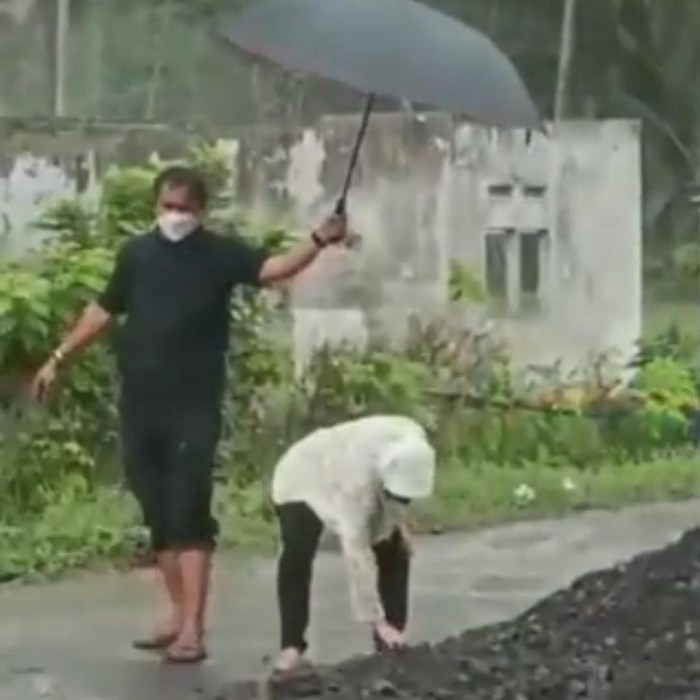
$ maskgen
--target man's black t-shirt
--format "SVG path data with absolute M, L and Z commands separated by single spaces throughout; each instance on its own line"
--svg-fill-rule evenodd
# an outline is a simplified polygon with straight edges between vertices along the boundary
M 262 266 L 267 256 L 263 251 L 251 247 L 238 237 L 224 237 L 201 228 L 182 241 L 175 243 L 168 241 L 157 231 L 132 238 L 120 249 L 112 276 L 97 303 L 110 314 L 127 316 L 118 339 L 118 356 L 124 398 L 132 397 L 140 400 L 217 399 L 222 392 L 225 376 L 225 358 L 228 342 L 230 295 L 237 285 L 259 285 Z

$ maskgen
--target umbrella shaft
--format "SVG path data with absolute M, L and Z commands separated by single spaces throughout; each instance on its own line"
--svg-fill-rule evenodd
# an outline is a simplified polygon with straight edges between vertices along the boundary
M 349 189 L 351 185 L 354 172 L 356 168 L 359 157 L 359 152 L 365 136 L 369 120 L 373 107 L 375 99 L 374 95 L 370 94 L 367 99 L 360 126 L 353 148 L 344 185 L 337 203 L 335 211 L 337 215 L 344 216 L 346 212 L 346 202 Z

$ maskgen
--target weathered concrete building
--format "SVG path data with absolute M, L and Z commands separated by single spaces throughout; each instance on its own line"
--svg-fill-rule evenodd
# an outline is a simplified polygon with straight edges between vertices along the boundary
M 363 237 L 360 249 L 329 251 L 293 288 L 295 351 L 300 362 L 321 342 L 401 339 L 409 314 L 440 315 L 447 309 L 450 262 L 467 263 L 484 276 L 489 302 L 463 319 L 466 324 L 481 316 L 509 341 L 518 362 L 545 365 L 560 360 L 569 366 L 588 362 L 591 356 L 612 352 L 629 355 L 641 332 L 641 164 L 639 124 L 629 121 L 562 123 L 549 137 L 455 124 L 448 115 L 377 115 L 370 126 L 350 204 L 353 226 Z M 100 175 L 110 163 L 134 163 L 156 152 L 167 158 L 202 137 L 220 140 L 236 167 L 233 186 L 242 202 L 259 213 L 286 210 L 304 227 L 310 227 L 330 211 L 341 183 L 357 124 L 356 119 L 329 117 L 299 134 L 257 129 L 204 134 L 176 126 L 86 125 L 73 122 L 26 123 L 0 119 L 0 230 L 8 252 L 21 252 L 38 239 L 31 222 L 49 198 L 77 193 L 90 198 L 98 195 Z

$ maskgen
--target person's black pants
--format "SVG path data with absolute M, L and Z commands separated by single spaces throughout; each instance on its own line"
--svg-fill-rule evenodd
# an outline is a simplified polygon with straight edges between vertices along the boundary
M 309 621 L 310 595 L 313 563 L 323 528 L 322 522 L 305 503 L 287 503 L 276 508 L 280 527 L 282 549 L 278 566 L 278 600 L 281 623 L 281 648 L 297 648 L 303 652 L 307 647 L 305 636 Z M 407 621 L 408 607 L 410 556 L 400 531 L 396 530 L 391 536 L 373 547 L 378 569 L 378 590 L 387 621 L 399 630 L 404 630 Z
M 214 548 L 218 525 L 211 513 L 214 459 L 220 432 L 220 404 L 215 401 L 178 401 L 156 405 L 152 403 L 123 400 L 121 406 L 122 447 L 125 471 L 128 484 L 140 505 L 145 523 L 150 532 L 152 549 L 156 552 L 171 549 Z

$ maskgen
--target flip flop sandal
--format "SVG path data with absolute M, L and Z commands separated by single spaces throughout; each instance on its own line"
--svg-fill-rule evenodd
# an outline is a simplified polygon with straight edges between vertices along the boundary
M 132 644 L 133 648 L 142 651 L 161 651 L 167 648 L 176 640 L 177 636 L 175 633 L 161 633 L 148 637 L 134 640 Z
M 308 681 L 312 681 L 318 678 L 316 670 L 311 662 L 307 660 L 304 660 L 294 667 L 289 669 L 282 669 L 274 668 L 270 674 L 268 681 L 271 685 L 287 684 Z
M 164 659 L 167 663 L 174 664 L 196 664 L 204 661 L 207 657 L 207 653 L 206 648 L 202 645 L 184 645 L 173 648 L 169 648 L 166 652 Z

